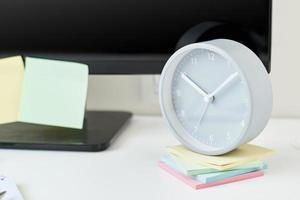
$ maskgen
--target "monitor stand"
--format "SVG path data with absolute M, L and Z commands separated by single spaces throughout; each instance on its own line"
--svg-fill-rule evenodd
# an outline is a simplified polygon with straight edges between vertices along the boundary
M 107 149 L 111 143 L 116 137 L 120 131 L 120 130 L 126 123 L 131 118 L 132 114 L 128 112 L 93 111 L 87 111 L 85 117 L 83 129 L 74 129 L 49 126 L 17 122 L 0 125 L 0 148 L 11 149 L 24 149 L 47 150 L 84 151 L 101 151 Z

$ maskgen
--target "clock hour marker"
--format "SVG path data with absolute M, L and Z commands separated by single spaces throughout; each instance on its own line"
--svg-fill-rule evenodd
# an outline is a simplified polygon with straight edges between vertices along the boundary
M 185 111 L 183 110 L 181 110 L 180 113 L 182 117 L 185 117 Z
M 243 119 L 240 124 L 241 124 L 242 127 L 246 126 L 245 125 L 245 121 Z
M 195 137 L 197 136 L 195 134 L 197 133 L 198 129 L 198 127 L 197 126 L 194 126 L 192 131 L 192 135 Z
M 208 58 L 209 60 L 214 61 L 215 59 L 215 54 L 211 52 L 208 52 Z
M 191 64 L 197 64 L 198 63 L 198 59 L 196 57 L 192 57 L 191 60 Z
M 176 92 L 176 94 L 179 98 L 181 95 L 181 91 L 177 89 Z
M 226 139 L 227 141 L 231 141 L 232 139 L 231 135 L 229 131 L 227 131 L 226 134 Z
M 227 62 L 227 66 L 230 67 L 231 67 L 231 61 L 229 60 L 225 61 Z
M 248 98 L 244 98 L 242 101 L 244 105 L 248 106 L 249 104 L 249 99 Z
M 212 144 L 214 143 L 214 135 L 211 134 L 209 137 L 209 141 L 211 145 Z
M 198 130 L 196 129 L 199 127 L 195 126 L 193 128 L 194 130 Z

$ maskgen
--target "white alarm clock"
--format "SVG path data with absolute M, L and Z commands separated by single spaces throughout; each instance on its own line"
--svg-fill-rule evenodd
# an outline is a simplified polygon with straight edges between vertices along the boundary
M 266 70 L 263 64 L 256 54 L 243 44 L 231 40 L 223 39 L 218 39 L 210 41 L 192 44 L 186 46 L 180 49 L 171 56 L 164 67 L 161 77 L 160 84 L 160 104 L 162 112 L 172 132 L 182 144 L 193 151 L 203 154 L 210 155 L 220 155 L 232 151 L 241 145 L 250 141 L 260 134 L 266 125 L 270 117 L 272 109 L 272 92 L 271 83 Z

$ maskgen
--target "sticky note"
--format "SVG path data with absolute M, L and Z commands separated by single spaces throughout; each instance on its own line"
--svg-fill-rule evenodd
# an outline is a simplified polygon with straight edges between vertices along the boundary
M 272 150 L 262 147 L 250 144 L 246 144 L 233 151 L 223 155 L 217 156 L 209 156 L 196 153 L 188 149 L 181 145 L 179 145 L 167 148 L 168 152 L 175 155 L 183 160 L 185 160 L 212 168 L 219 170 L 224 170 L 229 169 L 255 161 L 260 160 L 272 154 L 273 152 Z
M 220 185 L 226 184 L 230 183 L 244 180 L 262 176 L 264 175 L 263 171 L 258 171 L 247 173 L 240 175 L 228 178 L 223 179 L 215 182 L 209 183 L 203 183 L 190 177 L 177 172 L 178 171 L 174 170 L 166 164 L 162 162 L 159 162 L 159 167 L 179 180 L 185 183 L 193 188 L 197 190 Z
M 88 83 L 88 65 L 70 62 L 43 59 L 27 57 L 25 61 L 25 72 L 21 100 L 19 116 L 19 121 L 23 122 L 64 127 L 75 128 L 82 128 L 84 116 Z
M 226 172 L 230 171 L 241 170 L 238 174 L 239 174 L 243 173 L 243 169 L 245 171 L 244 173 L 252 171 L 261 170 L 266 168 L 266 164 L 262 161 L 256 161 L 243 165 L 235 167 L 231 169 L 219 170 L 195 163 L 192 163 L 170 154 L 169 154 L 162 156 L 161 161 L 167 164 L 177 171 L 184 174 L 188 176 L 195 176 L 203 174 L 209 174 L 218 172 Z M 222 173 L 220 174 L 221 173 L 214 175 L 217 176 L 222 176 Z M 230 173 L 226 175 L 226 176 L 230 177 Z
M 245 168 L 228 170 L 224 171 L 219 171 L 215 169 L 208 170 L 211 169 L 206 167 L 206 169 L 207 173 L 202 173 L 195 175 L 191 175 L 193 176 L 187 175 L 187 176 L 191 177 L 195 180 L 197 180 L 203 183 L 209 183 L 218 181 L 224 179 L 243 174 L 255 171 L 263 170 L 267 168 L 266 164 L 263 163 L 262 165 L 259 165 L 256 167 Z M 161 160 L 162 162 L 166 164 L 174 170 L 185 175 L 187 174 L 183 173 L 181 172 L 185 172 L 183 168 L 182 170 L 182 166 L 179 165 L 173 161 L 164 156 Z M 204 166 L 202 169 L 205 168 Z
M 0 124 L 5 123 L 15 122 L 17 120 L 19 111 L 20 99 L 23 79 L 24 73 L 24 64 L 21 56 L 16 56 L 7 58 L 0 59 Z
M 203 174 L 197 175 L 193 177 L 194 179 L 198 180 L 203 183 L 210 183 L 214 182 L 228 178 L 243 174 L 256 171 L 263 170 L 266 168 L 266 165 L 265 165 L 261 167 L 263 168 L 258 167 L 258 168 L 240 169 L 231 170 L 227 171 L 222 171 L 205 174 Z

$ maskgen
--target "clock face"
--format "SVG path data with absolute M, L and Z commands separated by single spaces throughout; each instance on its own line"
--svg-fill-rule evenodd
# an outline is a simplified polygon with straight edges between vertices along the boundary
M 188 134 L 188 137 L 193 139 L 196 143 L 211 147 L 215 149 L 222 149 L 237 143 L 248 126 L 251 108 L 250 95 L 247 83 L 235 64 L 217 53 L 206 49 L 194 49 L 184 55 L 176 65 L 171 82 L 171 100 L 176 120 L 185 132 L 180 134 Z

